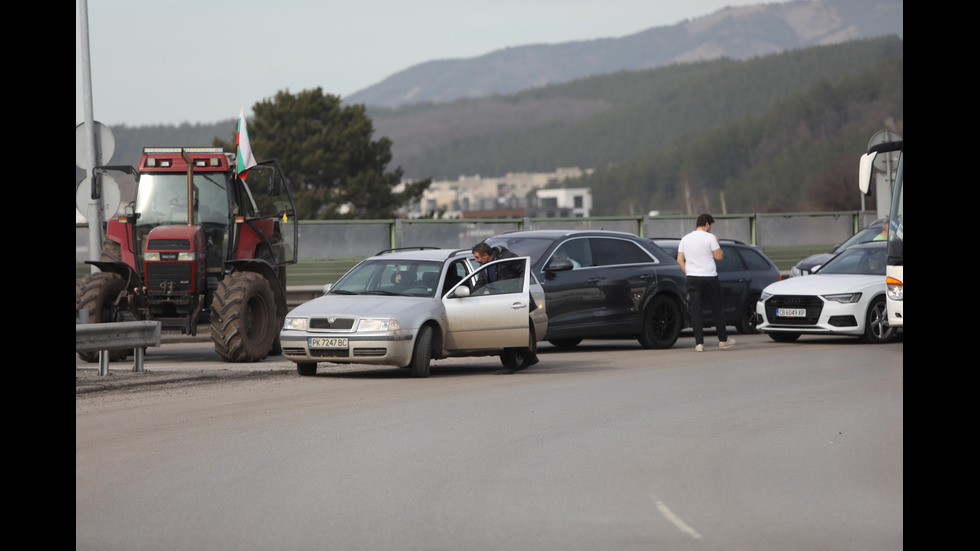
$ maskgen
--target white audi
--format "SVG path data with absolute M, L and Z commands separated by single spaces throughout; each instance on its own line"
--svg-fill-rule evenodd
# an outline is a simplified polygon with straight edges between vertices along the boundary
M 834 256 L 810 276 L 791 278 L 768 285 L 763 291 L 757 306 L 759 321 L 758 329 L 777 342 L 794 342 L 803 334 L 854 335 L 869 343 L 880 343 L 893 340 L 897 330 L 888 325 L 885 295 L 886 243 L 882 241 L 852 246 Z

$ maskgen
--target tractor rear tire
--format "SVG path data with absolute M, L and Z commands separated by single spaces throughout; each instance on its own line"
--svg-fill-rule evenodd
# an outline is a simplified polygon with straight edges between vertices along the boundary
M 223 279 L 216 290 L 212 301 L 210 322 L 211 336 L 215 350 L 225 362 L 255 362 L 265 359 L 272 348 L 280 328 L 276 324 L 278 319 L 274 294 L 270 282 L 256 272 L 233 272 Z
M 115 273 L 103 272 L 97 272 L 87 276 L 76 286 L 76 311 L 89 310 L 88 323 L 104 323 L 118 321 L 115 302 L 120 293 L 124 290 L 126 282 L 123 277 Z M 131 350 L 127 349 L 114 349 L 109 352 L 109 361 L 120 361 L 125 360 Z M 99 351 L 78 352 L 79 358 L 90 363 L 99 362 Z

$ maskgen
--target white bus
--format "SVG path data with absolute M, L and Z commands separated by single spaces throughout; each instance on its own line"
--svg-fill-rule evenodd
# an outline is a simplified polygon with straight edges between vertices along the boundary
M 903 141 L 895 141 L 877 144 L 869 148 L 867 153 L 862 156 L 860 164 L 859 184 L 861 192 L 866 195 L 870 193 L 870 184 L 872 180 L 874 159 L 878 155 L 898 153 L 898 163 L 895 181 L 891 196 L 891 203 L 889 215 L 887 255 L 886 287 L 888 322 L 893 327 L 903 328 L 903 284 L 904 280 L 903 269 L 904 258 L 903 245 L 903 166 L 904 162 Z

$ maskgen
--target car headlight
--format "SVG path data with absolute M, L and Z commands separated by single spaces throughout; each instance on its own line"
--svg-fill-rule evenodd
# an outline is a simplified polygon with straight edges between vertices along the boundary
M 378 331 L 395 331 L 400 330 L 400 324 L 397 320 L 391 319 L 361 319 L 358 324 L 357 332 L 369 332 Z
M 851 303 L 855 303 L 859 301 L 863 293 L 857 292 L 859 293 L 846 293 L 826 295 L 822 295 L 823 298 L 830 301 L 846 304 Z
M 295 330 L 304 331 L 308 329 L 309 325 L 309 319 L 304 317 L 303 318 L 297 317 L 286 317 L 283 328 L 285 330 Z
M 803 275 L 804 275 L 802 271 L 798 266 L 794 266 L 791 270 L 790 273 L 790 277 L 799 277 Z
M 763 291 L 760 296 L 759 301 L 759 302 L 763 302 L 767 300 L 771 297 L 773 296 L 773 294 L 765 291 Z
M 903 301 L 903 282 L 893 277 L 886 277 L 886 287 L 888 298 L 899 301 Z

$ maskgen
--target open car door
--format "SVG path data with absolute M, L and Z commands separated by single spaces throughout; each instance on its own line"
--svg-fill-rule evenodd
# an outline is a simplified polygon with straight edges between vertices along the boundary
M 283 172 L 277 160 L 273 159 L 261 162 L 248 170 L 247 181 L 241 180 L 243 198 L 237 202 L 242 206 L 237 214 L 243 217 L 244 224 L 254 226 L 256 235 L 263 234 L 273 236 L 267 240 L 268 248 L 263 249 L 268 255 L 267 260 L 274 266 L 298 263 L 298 221 L 293 200 L 285 181 Z
M 496 260 L 483 266 L 449 290 L 443 297 L 447 319 L 446 349 L 452 351 L 498 349 L 510 347 L 527 347 L 529 340 L 529 317 L 531 309 L 530 284 L 530 257 Z M 500 277 L 490 282 L 490 270 L 494 270 Z

